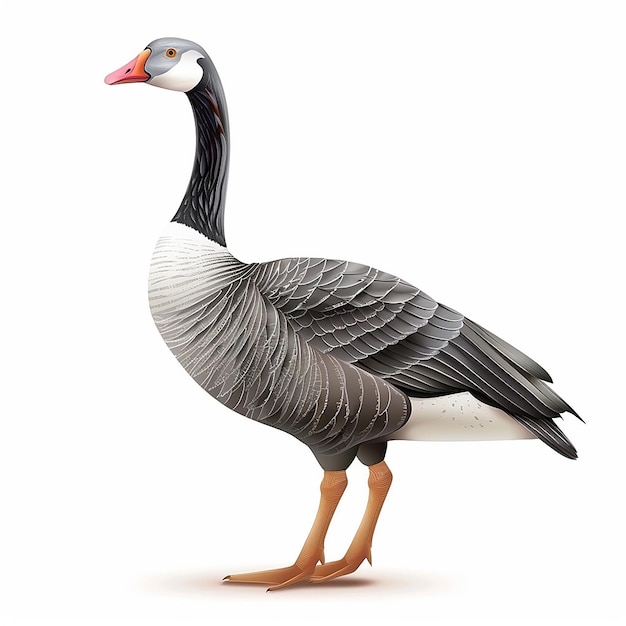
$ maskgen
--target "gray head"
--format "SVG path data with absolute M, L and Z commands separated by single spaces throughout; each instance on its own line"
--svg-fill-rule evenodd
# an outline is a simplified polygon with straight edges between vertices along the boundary
M 200 59 L 210 59 L 202 47 L 191 41 L 178 38 L 169 37 L 158 39 L 152 42 L 134 59 L 126 65 L 105 77 L 106 84 L 122 84 L 132 82 L 145 82 L 155 86 L 178 91 L 189 92 L 201 83 L 204 75 L 203 63 L 199 63 Z

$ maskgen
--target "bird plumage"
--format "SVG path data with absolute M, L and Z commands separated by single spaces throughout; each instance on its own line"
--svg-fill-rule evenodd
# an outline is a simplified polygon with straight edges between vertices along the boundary
M 249 265 L 236 260 L 228 251 L 180 224 L 176 236 L 163 237 L 156 248 L 151 274 L 150 300 L 156 325 L 181 364 L 206 391 L 237 412 L 289 432 L 307 444 L 316 454 L 335 454 L 393 433 L 407 422 L 411 411 L 407 400 L 390 427 L 388 411 L 379 411 L 380 395 L 396 398 L 444 395 L 466 391 L 507 413 L 561 454 L 574 458 L 577 452 L 552 420 L 570 407 L 543 381 L 549 376 L 539 365 L 491 333 L 397 277 L 360 264 L 317 258 L 295 258 Z M 363 379 L 370 381 L 377 401 L 365 406 L 350 399 L 350 390 L 363 388 Z M 326 406 L 332 397 L 321 394 L 335 379 L 342 394 L 332 401 L 340 407 L 331 417 Z M 356 416 L 371 425 L 366 437 L 352 432 Z M 312 422 L 333 435 L 333 444 L 308 431 Z
M 228 118 L 222 85 L 207 52 L 192 42 L 170 38 L 153 41 L 135 60 L 107 77 L 109 84 L 140 81 L 186 92 L 194 113 L 197 134 L 196 153 L 190 184 L 168 230 L 156 246 L 150 273 L 150 307 L 159 332 L 182 366 L 203 389 L 235 412 L 289 433 L 307 445 L 323 467 L 331 496 L 323 489 L 319 515 L 308 541 L 322 541 L 328 525 L 323 513 L 336 507 L 327 498 L 341 497 L 344 471 L 356 457 L 371 467 L 371 497 L 358 546 L 346 556 L 354 569 L 367 556 L 375 523 L 392 477 L 384 462 L 387 442 L 401 436 L 423 404 L 418 399 L 466 397 L 460 404 L 479 414 L 483 402 L 490 407 L 489 419 L 514 420 L 517 426 L 501 432 L 535 436 L 566 457 L 575 458 L 577 452 L 553 420 L 572 408 L 549 386 L 551 378 L 540 365 L 502 339 L 398 277 L 364 265 L 347 261 L 304 257 L 249 264 L 235 259 L 225 246 L 224 211 L 229 155 Z M 279 587 L 301 579 L 321 580 L 348 573 L 344 565 L 316 569 L 322 546 L 305 544 L 307 555 L 290 568 L 236 578 L 248 582 L 276 581 Z
M 281 299 L 291 302 L 284 289 L 275 290 L 266 279 L 275 275 L 264 265 L 239 263 L 226 249 L 216 245 L 186 226 L 172 223 L 169 230 L 177 235 L 162 237 L 155 250 L 150 275 L 150 301 L 153 317 L 162 336 L 179 361 L 199 385 L 225 405 L 243 415 L 285 431 L 307 444 L 318 458 L 337 456 L 353 449 L 352 461 L 360 444 L 390 435 L 405 423 L 410 413 L 410 405 L 406 394 L 374 374 L 316 348 L 299 333 Z
M 575 458 L 577 452 L 552 420 L 564 411 L 575 412 L 545 382 L 551 380 L 546 371 L 526 355 L 477 324 L 395 276 L 358 264 L 335 260 L 298 258 L 260 264 L 258 284 L 267 297 L 286 313 L 302 338 L 321 352 L 332 354 L 386 380 L 410 395 L 421 396 L 440 395 L 466 391 L 508 413 L 546 443 L 565 456 Z

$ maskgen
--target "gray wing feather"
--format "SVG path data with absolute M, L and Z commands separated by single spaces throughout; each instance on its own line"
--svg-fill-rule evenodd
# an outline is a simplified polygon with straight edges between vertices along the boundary
M 492 333 L 397 277 L 364 265 L 342 261 L 312 258 L 294 258 L 256 265 L 252 275 L 259 291 L 284 313 L 301 338 L 321 352 L 355 365 L 390 382 L 410 395 L 438 395 L 468 390 L 483 400 L 506 411 L 549 445 L 566 456 L 575 456 L 575 450 L 551 419 L 566 411 L 577 413 L 543 381 L 552 382 L 548 373 L 533 360 Z

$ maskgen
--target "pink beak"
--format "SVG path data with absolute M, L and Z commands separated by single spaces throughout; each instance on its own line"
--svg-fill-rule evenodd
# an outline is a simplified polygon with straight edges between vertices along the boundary
M 145 70 L 145 64 L 152 51 L 147 48 L 137 56 L 137 57 L 121 68 L 111 73 L 105 77 L 105 83 L 109 85 L 121 84 L 135 82 L 145 82 L 151 77 Z

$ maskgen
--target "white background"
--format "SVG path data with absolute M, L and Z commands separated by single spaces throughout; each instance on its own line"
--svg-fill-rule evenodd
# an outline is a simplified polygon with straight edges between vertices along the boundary
M 624 251 L 626 136 L 626 16 L 622 2 L 210 2 L 110 2 L 83 5 L 62 0 L 2 9 L 2 224 L 2 406 L 0 438 L 0 620 L 4 624 L 249 624 L 561 624 L 623 623 L 624 557 Z M 304 255 L 350 258 L 396 273 L 520 347 L 550 370 L 557 388 L 588 422 L 567 416 L 563 427 L 578 447 L 580 460 L 568 462 L 537 441 L 474 444 L 397 442 L 386 456 L 396 478 L 374 539 L 374 566 L 331 584 L 266 594 L 263 587 L 221 584 L 224 574 L 292 563 L 316 510 L 321 472 L 310 453 L 297 440 L 229 413 L 195 386 L 165 348 L 149 316 L 146 293 L 147 272 L 154 241 L 177 207 L 186 185 L 194 150 L 193 121 L 185 96 L 141 85 L 105 87 L 102 77 L 137 55 L 151 39 L 168 35 L 195 39 L 209 51 L 222 76 L 231 112 L 232 154 L 227 219 L 228 247 L 244 261 Z M 327 540 L 327 558 L 342 555 L 364 508 L 366 471 L 355 465 L 350 471 L 351 484 Z

